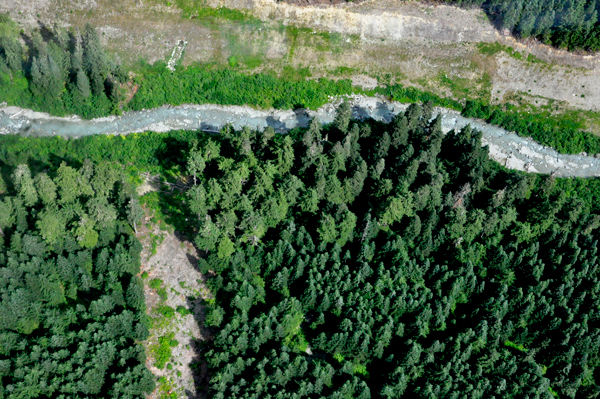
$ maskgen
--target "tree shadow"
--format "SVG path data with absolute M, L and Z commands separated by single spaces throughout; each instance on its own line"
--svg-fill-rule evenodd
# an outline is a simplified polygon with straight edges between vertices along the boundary
M 499 18 L 498 11 L 494 10 L 493 5 L 486 4 L 486 2 L 480 5 L 468 4 L 464 2 L 459 4 L 456 2 L 452 2 L 452 5 L 466 10 L 481 9 L 484 13 L 490 23 L 496 30 L 501 31 L 503 30 L 503 21 Z
M 188 252 L 186 252 L 186 256 L 188 260 L 189 263 L 193 266 L 195 270 L 200 271 L 199 266 L 199 258 L 193 255 Z M 205 280 L 205 276 L 203 274 L 203 280 Z M 177 231 L 176 234 L 177 236 Z
M 23 62 L 24 71 L 29 75 L 31 73 L 32 57 L 39 57 L 39 52 L 35 45 L 33 33 L 27 35 L 25 31 L 21 31 L 20 36 L 23 41 L 29 50 L 29 56 Z M 37 23 L 37 29 L 43 41 L 46 45 L 53 43 L 59 46 L 64 46 L 60 42 L 55 31 L 46 24 L 38 20 Z M 65 32 L 67 40 L 66 43 L 70 51 L 74 48 L 75 38 L 72 32 Z
M 266 122 L 268 126 L 273 128 L 274 129 L 276 133 L 286 133 L 288 129 L 286 127 L 284 123 L 277 119 L 271 116 L 266 117 Z
M 304 128 L 308 127 L 312 119 L 305 108 L 296 108 L 293 110 L 294 114 L 294 119 L 292 122 L 292 128 L 287 127 L 285 123 L 280 120 L 273 117 L 274 116 L 267 116 L 266 121 L 268 127 L 272 127 L 276 133 L 283 134 L 287 133 L 291 130 L 297 128 Z
M 190 345 L 194 352 L 191 364 L 195 389 L 195 393 L 189 390 L 184 391 L 188 399 L 203 399 L 208 398 L 210 377 L 207 362 L 204 355 L 207 350 L 209 341 L 212 341 L 212 331 L 204 325 L 206 317 L 205 310 L 205 303 L 204 298 L 186 297 L 186 302 L 187 308 L 193 310 L 193 317 L 201 332 L 202 340 L 194 340 Z

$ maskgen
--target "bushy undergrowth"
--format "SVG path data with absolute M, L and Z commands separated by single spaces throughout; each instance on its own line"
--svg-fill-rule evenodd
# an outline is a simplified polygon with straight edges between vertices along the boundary
M 568 117 L 552 115 L 548 112 L 543 112 L 528 114 L 516 111 L 513 106 L 490 106 L 476 100 L 468 100 L 462 111 L 463 116 L 483 119 L 492 124 L 497 125 L 525 137 L 531 137 L 540 143 L 554 148 L 560 153 L 577 153 L 581 152 L 600 153 L 600 137 L 583 131 L 583 124 Z
M 0 164 L 15 166 L 22 163 L 31 162 L 33 170 L 42 170 L 51 165 L 58 166 L 64 160 L 76 165 L 82 163 L 86 158 L 96 162 L 116 162 L 133 174 L 141 170 L 156 173 L 162 173 L 167 177 L 176 177 L 180 169 L 179 163 L 180 157 L 188 148 L 191 141 L 203 139 L 204 134 L 190 131 L 173 131 L 168 133 L 161 134 L 143 133 L 124 136 L 102 135 L 87 136 L 74 140 L 65 139 L 61 137 L 51 137 L 29 138 L 13 135 L 0 135 Z
M 248 75 L 234 70 L 200 65 L 191 66 L 171 73 L 161 62 L 154 66 L 146 66 L 142 75 L 135 79 L 140 88 L 126 108 L 133 110 L 157 107 L 166 104 L 177 105 L 187 103 L 201 104 L 210 103 L 225 105 L 251 105 L 263 108 L 273 107 L 282 109 L 299 108 L 317 108 L 330 101 L 330 96 L 347 95 L 357 91 L 349 80 L 334 81 L 330 79 L 287 81 L 268 74 Z

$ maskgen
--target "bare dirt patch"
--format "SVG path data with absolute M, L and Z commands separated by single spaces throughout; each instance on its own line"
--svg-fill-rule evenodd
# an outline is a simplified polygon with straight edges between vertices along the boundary
M 223 6 L 231 8 L 246 8 L 263 20 L 278 20 L 284 23 L 317 28 L 335 32 L 369 38 L 406 39 L 414 37 L 439 41 L 493 41 L 497 38 L 494 28 L 483 18 L 481 10 L 464 10 L 447 6 L 435 6 L 414 2 L 408 2 L 400 0 L 366 1 L 356 4 L 347 2 L 329 6 L 317 6 L 301 7 L 271 0 L 208 0 L 212 6 Z
M 598 87 L 600 83 L 600 76 L 598 71 L 584 70 L 574 72 L 572 68 L 557 65 L 551 66 L 533 63 L 524 66 L 522 61 L 515 59 L 504 54 L 499 54 L 497 61 L 498 67 L 492 90 L 493 96 L 503 98 L 506 93 L 516 93 L 520 92 L 532 96 L 539 96 L 565 102 L 576 108 L 600 110 L 600 91 Z
M 159 381 L 157 388 L 148 398 L 162 398 L 171 393 L 177 393 L 179 397 L 196 398 L 205 398 L 205 393 L 202 389 L 208 381 L 207 365 L 200 355 L 202 342 L 210 339 L 210 332 L 201 327 L 204 317 L 204 302 L 211 297 L 204 283 L 204 277 L 197 269 L 198 254 L 192 244 L 173 232 L 163 231 L 149 224 L 142 227 L 139 232 L 144 248 L 142 255 L 142 272 L 145 282 L 145 294 L 148 312 L 152 322 L 149 339 L 144 343 L 147 349 L 147 366 Z M 156 367 L 160 361 L 159 349 L 161 337 L 168 337 L 174 344 L 170 346 L 171 356 L 160 368 Z M 156 289 L 151 287 L 151 282 L 161 281 L 160 288 Z

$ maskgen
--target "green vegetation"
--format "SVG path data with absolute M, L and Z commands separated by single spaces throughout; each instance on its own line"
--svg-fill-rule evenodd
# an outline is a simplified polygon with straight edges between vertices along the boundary
M 412 106 L 389 124 L 351 121 L 349 106 L 342 105 L 332 126 L 321 127 L 315 120 L 308 129 L 284 136 L 249 131 L 227 132 L 191 149 L 190 159 L 203 159 L 195 184 L 188 192 L 188 207 L 197 217 L 195 243 L 207 255 L 199 260 L 203 273 L 214 272 L 208 280 L 216 299 L 207 303 L 206 324 L 214 329 L 214 338 L 204 355 L 211 370 L 210 396 L 214 398 L 252 397 L 269 398 L 393 398 L 406 397 L 451 398 L 464 391 L 473 397 L 593 397 L 598 389 L 595 379 L 600 353 L 597 310 L 599 306 L 597 244 L 600 225 L 598 180 L 557 179 L 508 171 L 490 160 L 479 133 L 468 128 L 443 136 L 439 119 L 429 122 L 433 103 Z
M 215 136 L 192 132 L 132 135 L 124 138 L 90 137 L 79 139 L 0 137 L 0 190 L 23 201 L 31 196 L 28 186 L 9 178 L 22 162 L 29 162 L 32 171 L 58 171 L 63 160 L 78 166 L 90 157 L 102 162 L 93 172 L 109 167 L 136 175 L 148 169 L 170 178 L 187 177 L 188 186 L 168 205 L 158 193 L 147 195 L 150 208 L 165 212 L 154 216 L 161 221 L 172 207 L 179 210 L 169 216 L 185 227 L 206 256 L 199 261 L 204 271 L 213 270 L 218 276 L 208 279 L 217 299 L 207 301 L 206 325 L 215 330 L 215 341 L 206 354 L 214 377 L 211 387 L 213 397 L 234 397 L 233 391 L 252 393 L 261 385 L 260 398 L 293 392 L 312 397 L 344 394 L 350 397 L 420 396 L 423 390 L 463 392 L 471 385 L 486 398 L 498 390 L 503 396 L 522 397 L 524 386 L 544 396 L 552 391 L 565 398 L 576 392 L 587 395 L 595 389 L 593 375 L 599 354 L 592 338 L 597 332 L 594 322 L 596 267 L 594 254 L 600 208 L 600 179 L 555 179 L 506 171 L 489 160 L 476 131 L 441 137 L 437 123 L 424 123 L 433 105 L 431 101 L 424 108 L 413 106 L 389 125 L 351 122 L 347 108 L 341 110 L 333 126 L 297 130 L 286 137 L 246 130 Z M 169 364 L 174 337 L 167 334 L 149 349 L 162 368 Z M 162 320 L 189 313 L 186 308 L 162 306 L 157 310 Z M 160 279 L 147 278 L 149 286 L 166 299 L 167 288 Z M 12 248 L 12 228 L 3 228 L 5 248 Z M 91 245 L 94 234 L 81 236 L 81 245 Z M 133 226 L 124 213 L 121 217 L 129 235 Z M 118 188 L 128 180 L 122 174 L 113 197 L 118 201 Z M 15 385 L 5 375 L 2 386 Z M 170 161 L 157 154 L 172 154 Z M 39 197 L 48 196 L 36 188 Z
M 166 287 L 163 287 L 163 280 L 157 278 L 152 280 L 149 283 L 150 288 L 156 290 L 158 296 L 160 297 L 163 302 L 167 300 L 167 294 Z M 161 313 L 163 312 L 158 311 Z
M 505 52 L 510 56 L 516 59 L 521 60 L 524 56 L 519 52 L 510 47 L 497 42 L 489 43 L 482 42 L 484 43 L 478 43 L 477 46 L 482 54 L 489 55 L 494 55 L 501 52 Z
M 515 344 L 514 342 L 510 341 L 506 341 L 505 344 L 505 346 L 513 348 L 522 352 L 526 352 L 528 351 L 523 345 L 519 344 Z
M 176 310 L 180 315 L 185 316 L 190 315 L 188 314 L 193 314 L 193 311 L 190 310 L 185 307 L 180 305 L 181 306 L 178 306 Z
M 206 302 L 206 323 L 215 339 L 204 344 L 211 377 L 208 389 L 213 398 L 452 398 L 464 393 L 474 398 L 597 397 L 600 359 L 600 291 L 597 246 L 600 223 L 600 179 L 559 179 L 508 171 L 491 161 L 478 133 L 469 128 L 442 136 L 439 119 L 429 122 L 434 104 L 448 107 L 532 137 L 563 152 L 600 152 L 599 138 L 582 132 L 583 125 L 571 116 L 555 117 L 545 111 L 526 115 L 513 105 L 493 106 L 475 97 L 463 103 L 397 84 L 367 92 L 415 104 L 388 124 L 352 121 L 348 104 L 341 105 L 334 124 L 323 127 L 315 120 L 308 129 L 297 129 L 287 135 L 225 129 L 219 137 L 196 132 L 86 137 L 78 140 L 0 136 L 0 397 L 143 397 L 155 388 L 139 342 L 147 338 L 149 321 L 145 314 L 143 279 L 161 298 L 151 321 L 162 330 L 149 349 L 157 368 L 173 370 L 172 349 L 180 343 L 164 328 L 175 318 L 193 313 L 183 306 L 166 306 L 167 291 L 180 292 L 144 272 L 138 279 L 141 245 L 134 236 L 146 208 L 161 227 L 168 224 L 192 238 L 201 255 L 199 265 L 215 296 Z M 81 40 L 76 32 L 33 33 L 28 49 L 18 43 L 19 26 L 0 15 L 0 100 L 60 115 L 73 112 L 89 117 L 120 112 L 120 88 L 126 75 L 102 53 L 96 33 L 88 26 Z M 161 63 L 141 66 L 135 82 L 140 88 L 125 110 L 191 102 L 287 108 L 321 106 L 332 96 L 363 92 L 346 80 L 306 80 L 311 70 L 284 69 L 282 75 L 249 74 L 201 64 L 172 73 Z M 250 21 L 243 12 L 207 8 L 192 0 L 174 0 L 188 17 Z M 140 172 L 150 172 L 171 183 L 172 192 L 153 192 L 138 200 L 132 186 L 141 182 Z M 466 97 L 476 95 L 466 82 L 444 78 L 441 83 Z M 172 381 L 160 378 L 159 397 L 174 398 Z M 522 55 L 500 45 L 480 46 L 487 55 L 503 50 L 515 58 Z M 253 62 L 235 55 L 228 59 L 232 67 Z M 572 36 L 566 45 L 593 41 Z M 518 21 L 528 18 L 523 6 Z M 151 237 L 156 250 L 160 235 Z M 339 40 L 334 34 L 324 42 Z
M 416 103 L 432 102 L 435 106 L 440 106 L 458 110 L 462 110 L 463 106 L 460 102 L 450 98 L 440 96 L 411 87 L 405 87 L 399 84 L 394 84 L 384 88 L 379 88 L 375 91 L 379 94 L 386 95 L 392 100 L 401 102 Z
M 492 55 L 496 54 L 500 52 L 504 52 L 510 56 L 518 60 L 522 60 L 524 55 L 524 54 L 510 47 L 497 42 L 491 43 L 478 43 L 477 46 L 482 54 L 488 55 Z M 526 59 L 528 62 L 542 64 L 545 62 L 529 52 Z
M 77 114 L 87 118 L 102 116 L 119 112 L 118 104 L 121 99 L 119 85 L 127 79 L 125 72 L 107 57 L 102 48 L 97 34 L 94 28 L 87 25 L 84 32 L 74 31 L 68 32 L 61 28 L 46 32 L 44 37 L 35 29 L 27 39 L 31 44 L 24 48 L 14 33 L 14 24 L 6 15 L 0 18 L 0 99 L 13 104 L 58 115 Z
M 173 391 L 175 387 L 172 381 L 163 376 L 164 377 L 160 377 L 158 381 L 159 385 L 160 399 L 176 399 L 179 397 L 177 393 Z
M 21 398 L 47 397 L 130 398 L 143 398 L 155 388 L 153 376 L 145 367 L 144 348 L 138 343 L 148 335 L 142 279 L 139 278 L 141 245 L 134 235 L 128 204 L 137 201 L 135 191 L 124 179 L 121 170 L 108 163 L 94 164 L 86 160 L 79 170 L 61 163 L 59 167 L 33 174 L 25 163 L 11 168 L 10 186 L 0 197 L 0 397 Z
M 583 50 L 596 51 L 600 50 L 600 24 L 597 19 L 600 12 L 600 1 L 596 0 L 461 0 L 446 0 L 446 2 L 464 6 L 481 6 L 488 15 L 500 28 L 509 30 L 523 38 L 533 36 L 548 44 L 573 50 Z
M 583 131 L 583 126 L 580 120 L 576 120 L 568 116 L 560 116 L 552 115 L 550 111 L 540 111 L 533 113 L 519 112 L 516 107 L 509 104 L 502 106 L 492 106 L 477 100 L 468 100 L 462 112 L 464 116 L 483 119 L 492 124 L 497 125 L 526 137 L 531 137 L 540 143 L 552 147 L 562 153 L 579 153 L 584 151 L 592 154 L 600 153 L 600 137 Z
M 223 19 L 233 21 L 258 21 L 252 16 L 242 11 L 223 7 L 215 8 L 203 6 L 199 6 L 188 9 L 183 16 L 193 19 L 200 19 L 204 20 L 209 19 Z M 181 0 L 180 3 L 184 3 Z
M 176 347 L 179 343 L 174 338 L 174 334 L 172 333 L 167 334 L 167 335 L 159 337 L 158 344 L 151 348 L 151 352 L 155 362 L 154 366 L 162 370 L 170 360 L 172 355 L 172 347 Z
M 160 279 L 156 278 L 154 279 L 152 279 L 149 283 L 150 288 L 156 290 L 160 289 L 163 283 L 164 282 Z
M 600 153 L 600 137 L 585 131 L 584 126 L 579 115 L 555 115 L 550 111 L 542 109 L 536 109 L 525 112 L 512 104 L 492 105 L 479 99 L 467 99 L 464 105 L 450 98 L 444 98 L 413 88 L 402 87 L 401 85 L 390 85 L 389 87 L 377 89 L 377 92 L 397 101 L 414 103 L 431 101 L 433 105 L 440 106 L 461 111 L 463 116 L 482 119 L 489 123 L 503 127 L 509 131 L 513 131 L 524 137 L 531 137 L 543 145 L 549 146 L 562 153 L 573 154 L 584 152 L 592 154 Z M 448 82 L 452 86 L 457 84 L 454 82 Z
M 187 103 L 202 104 L 209 103 L 227 105 L 242 105 L 249 104 L 262 108 L 272 107 L 285 109 L 305 107 L 315 109 L 329 101 L 329 96 L 347 95 L 356 91 L 349 80 L 332 81 L 328 79 L 289 81 L 265 74 L 248 75 L 228 69 L 199 65 L 177 70 L 171 74 L 162 62 L 151 66 L 147 65 L 135 80 L 140 89 L 128 105 L 128 109 L 137 110 L 157 107 L 166 104 L 177 105 Z M 238 61 L 229 59 L 230 64 L 234 64 Z
M 95 163 L 106 162 L 117 164 L 127 172 L 128 178 L 140 183 L 139 173 L 143 171 L 161 175 L 163 179 L 174 181 L 180 177 L 185 168 L 181 164 L 180 158 L 187 152 L 191 141 L 202 137 L 196 132 L 174 131 L 162 134 L 143 133 L 124 136 L 100 135 L 88 136 L 75 140 L 65 139 L 61 137 L 44 137 L 35 140 L 15 135 L 0 135 L 0 162 L 13 167 L 31 161 L 31 166 L 34 171 L 43 170 L 48 167 L 58 167 L 63 160 L 75 165 L 82 165 L 86 158 Z M 160 195 L 154 193 L 144 197 L 145 204 L 151 205 L 150 209 L 155 211 L 159 208 Z M 162 213 L 155 213 L 154 217 L 169 219 Z
M 158 307 L 158 312 L 163 316 L 168 319 L 170 319 L 174 317 L 175 315 L 175 309 L 172 308 L 172 307 L 165 305 Z
M 167 5 L 175 5 L 182 11 L 182 15 L 184 18 L 204 20 L 219 19 L 234 21 L 241 21 L 245 22 L 250 21 L 259 21 L 251 15 L 241 10 L 225 8 L 225 7 L 214 8 L 206 6 L 206 2 L 203 0 L 158 0 Z
M 170 74 L 164 71 L 160 73 L 152 67 L 139 81 L 140 89 L 130 104 L 131 109 L 153 108 L 163 104 L 204 103 L 231 104 L 239 105 L 254 104 L 264 108 L 296 108 L 305 107 L 315 109 L 329 101 L 329 97 L 349 94 L 361 91 L 351 85 L 351 80 L 332 81 L 327 79 L 290 81 L 260 74 L 251 76 L 230 70 L 215 70 L 210 73 L 208 68 L 198 66 Z M 491 105 L 475 96 L 464 104 L 451 98 L 443 97 L 414 88 L 393 84 L 386 87 L 380 87 L 364 94 L 380 94 L 401 102 L 425 102 L 432 101 L 434 105 L 459 110 L 466 116 L 480 118 L 523 136 L 533 138 L 542 144 L 550 146 L 563 153 L 600 153 L 600 137 L 584 131 L 583 123 L 567 116 L 552 115 L 550 111 L 538 110 L 530 113 L 522 112 L 512 105 Z M 466 96 L 470 95 L 468 88 L 446 78 L 444 82 L 453 89 L 464 91 Z M 191 90 L 190 87 L 203 88 L 197 91 Z

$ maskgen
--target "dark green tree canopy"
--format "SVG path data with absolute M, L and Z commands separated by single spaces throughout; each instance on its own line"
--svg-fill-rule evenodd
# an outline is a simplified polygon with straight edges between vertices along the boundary
M 30 168 L 24 164 L 17 166 L 12 173 L 12 190 L 3 189 L 0 193 L 0 397 L 13 398 L 117 397 L 142 398 L 154 389 L 154 378 L 144 365 L 144 357 L 127 355 L 138 352 L 139 342 L 147 333 L 143 290 L 139 276 L 139 244 L 128 226 L 127 211 L 119 203 L 118 194 L 122 189 L 117 179 L 104 179 L 105 174 L 118 176 L 117 168 L 109 164 L 96 167 L 87 161 L 81 170 L 62 164 L 58 169 L 32 176 Z M 102 179 L 105 185 L 90 185 L 97 179 Z
M 597 246 L 600 208 L 571 188 L 576 180 L 562 180 L 508 171 L 491 161 L 486 148 L 481 146 L 481 133 L 469 128 L 443 135 L 439 119 L 431 120 L 431 105 L 414 105 L 390 123 L 343 121 L 344 107 L 335 123 L 324 127 L 315 122 L 296 136 L 276 136 L 265 141 L 249 139 L 251 132 L 230 132 L 224 137 L 211 137 L 204 148 L 221 148 L 212 159 L 205 157 L 204 167 L 188 197 L 189 206 L 197 216 L 196 243 L 206 254 L 199 262 L 203 271 L 217 274 L 208 280 L 216 295 L 216 302 L 208 307 L 206 323 L 213 328 L 215 338 L 205 355 L 211 371 L 210 396 L 214 398 L 509 398 L 596 397 L 600 391 L 595 381 L 600 345 Z

